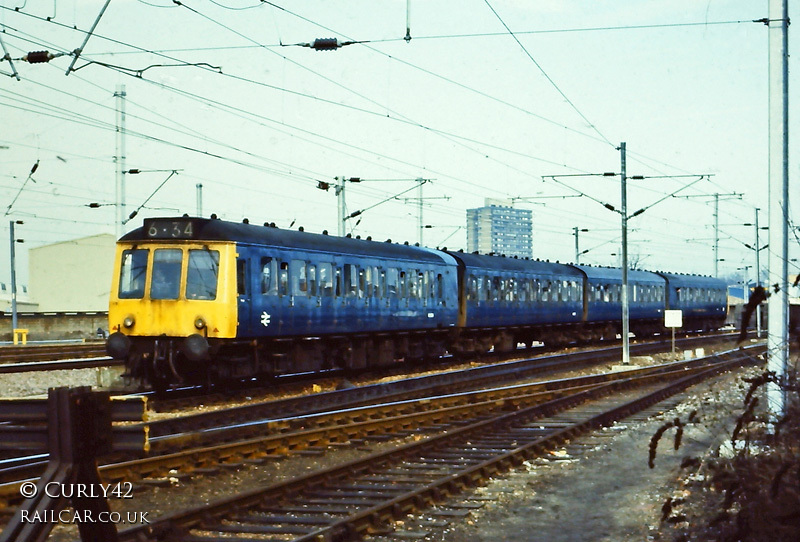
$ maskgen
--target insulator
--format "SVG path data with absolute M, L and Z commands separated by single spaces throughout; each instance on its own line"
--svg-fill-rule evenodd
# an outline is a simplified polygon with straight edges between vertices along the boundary
M 30 52 L 22 59 L 30 63 L 45 63 L 50 61 L 54 56 L 48 51 L 33 51 L 35 52 Z
M 311 46 L 314 50 L 333 50 L 338 49 L 341 45 L 337 38 L 316 38 Z

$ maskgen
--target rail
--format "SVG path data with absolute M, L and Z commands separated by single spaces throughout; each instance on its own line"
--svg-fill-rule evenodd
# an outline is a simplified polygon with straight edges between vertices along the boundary
M 30 521 L 25 518 L 57 517 L 69 504 L 80 516 L 97 518 L 111 512 L 107 499 L 95 497 L 104 494 L 98 468 L 98 458 L 117 450 L 145 452 L 148 446 L 146 430 L 129 431 L 114 421 L 142 421 L 146 415 L 146 400 L 113 401 L 108 392 L 92 392 L 90 387 L 74 388 L 56 388 L 49 390 L 47 399 L 0 400 L 0 409 L 9 423 L 0 426 L 0 438 L 14 443 L 15 448 L 32 453 L 49 453 L 49 460 L 45 471 L 23 504 L 15 513 L 0 536 L 0 542 L 36 542 L 45 540 L 56 523 L 51 521 Z M 79 529 L 82 541 L 116 542 L 118 538 L 116 526 L 109 522 L 79 522 Z M 61 487 L 81 484 L 87 491 L 78 491 L 68 498 L 61 492 L 52 495 L 47 489 L 54 483 Z

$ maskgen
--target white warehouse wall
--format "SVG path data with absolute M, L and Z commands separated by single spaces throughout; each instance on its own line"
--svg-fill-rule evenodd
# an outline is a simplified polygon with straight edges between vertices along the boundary
M 112 234 L 102 234 L 34 248 L 29 251 L 29 295 L 38 305 L 38 312 L 88 312 L 107 311 L 108 307 L 111 279 L 116 240 Z

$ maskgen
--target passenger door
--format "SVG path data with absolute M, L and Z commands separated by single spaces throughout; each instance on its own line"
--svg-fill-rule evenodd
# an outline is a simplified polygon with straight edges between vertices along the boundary
M 237 258 L 237 287 L 238 309 L 238 318 L 237 337 L 249 337 L 253 335 L 252 309 L 252 290 L 250 282 L 250 260 L 246 258 Z

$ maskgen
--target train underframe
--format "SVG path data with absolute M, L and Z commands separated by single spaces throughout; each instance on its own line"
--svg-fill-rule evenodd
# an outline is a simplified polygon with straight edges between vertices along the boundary
M 209 340 L 207 359 L 189 359 L 183 351 L 186 339 L 165 337 L 133 338 L 131 352 L 126 363 L 126 375 L 158 390 L 177 385 L 203 385 L 240 381 L 253 378 L 341 369 L 358 370 L 388 366 L 399 363 L 411 364 L 429 361 L 448 354 L 458 357 L 476 356 L 489 352 L 512 352 L 522 346 L 530 347 L 541 342 L 550 348 L 617 340 L 621 334 L 620 322 L 610 322 L 481 328 L 448 328 L 429 330 L 302 337 L 264 338 L 233 342 Z M 660 319 L 631 321 L 630 331 L 639 339 L 662 333 L 668 333 Z M 695 318 L 685 320 L 683 331 L 707 331 L 721 327 L 725 321 L 709 318 Z

